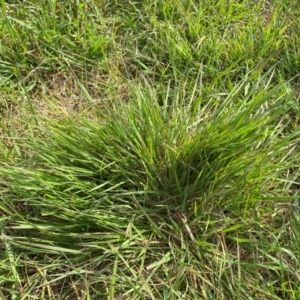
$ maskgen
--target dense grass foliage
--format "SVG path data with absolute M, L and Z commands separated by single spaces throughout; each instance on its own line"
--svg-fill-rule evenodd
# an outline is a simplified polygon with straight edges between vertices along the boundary
M 0 299 L 225 299 L 300 299 L 299 130 L 300 7 L 298 1 L 213 1 L 60 1 L 1 1 L 0 25 Z

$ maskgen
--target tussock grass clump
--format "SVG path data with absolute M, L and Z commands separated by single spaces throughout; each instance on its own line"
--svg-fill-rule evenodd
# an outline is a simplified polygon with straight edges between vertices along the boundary
M 288 248 L 290 241 L 283 228 L 296 221 L 285 187 L 297 177 L 291 170 L 298 158 L 292 152 L 299 139 L 295 133 L 285 134 L 285 124 L 280 122 L 290 107 L 289 97 L 284 93 L 285 85 L 267 86 L 244 80 L 219 103 L 212 99 L 203 102 L 196 84 L 192 98 L 181 98 L 183 86 L 177 88 L 169 100 L 168 88 L 162 100 L 149 85 L 132 86 L 129 104 L 117 100 L 102 110 L 97 121 L 85 118 L 60 121 L 50 120 L 38 128 L 39 135 L 22 144 L 22 160 L 16 165 L 2 165 L 0 172 L 4 177 L 1 210 L 10 213 L 2 230 L 7 268 L 7 275 L 11 279 L 2 287 L 6 293 L 21 295 L 28 293 L 52 296 L 58 293 L 65 298 L 80 292 L 83 297 L 103 297 L 131 299 L 151 298 L 176 298 L 240 299 L 245 296 L 282 298 L 278 293 L 290 294 L 290 290 L 275 286 L 279 280 L 299 284 L 293 266 L 298 253 L 294 243 Z

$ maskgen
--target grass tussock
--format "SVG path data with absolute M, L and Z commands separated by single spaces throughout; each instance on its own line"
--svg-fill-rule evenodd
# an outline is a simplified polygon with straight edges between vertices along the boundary
M 300 299 L 299 163 L 299 17 L 297 1 L 173 1 L 111 1 L 55 2 L 33 1 L 1 3 L 0 34 L 0 135 L 0 299 L 272 299 Z

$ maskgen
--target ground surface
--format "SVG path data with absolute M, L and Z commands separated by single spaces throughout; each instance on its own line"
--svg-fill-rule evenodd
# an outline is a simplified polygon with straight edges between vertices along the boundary
M 300 299 L 299 154 L 299 135 L 300 6 L 297 0 L 251 1 L 170 1 L 14 1 L 1 1 L 0 26 L 0 299 L 213 299 Z

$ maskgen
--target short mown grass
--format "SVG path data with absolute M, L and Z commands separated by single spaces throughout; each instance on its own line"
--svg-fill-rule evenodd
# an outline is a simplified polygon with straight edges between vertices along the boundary
M 122 1 L 43 1 L 1 1 L 0 36 L 0 251 L 0 299 L 237 299 L 300 299 L 299 154 L 299 99 L 300 25 L 298 1 Z

